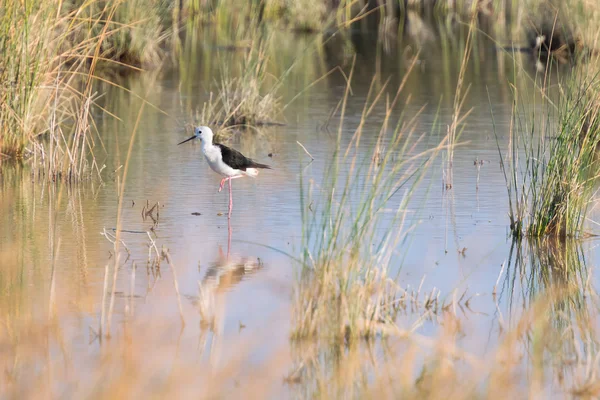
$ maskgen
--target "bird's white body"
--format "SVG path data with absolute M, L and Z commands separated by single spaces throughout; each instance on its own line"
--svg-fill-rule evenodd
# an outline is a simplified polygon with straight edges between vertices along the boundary
M 245 171 L 233 168 L 226 164 L 223 160 L 221 149 L 217 146 L 213 144 L 213 133 L 211 129 L 207 127 L 202 127 L 202 150 L 207 162 L 213 171 L 223 176 L 230 177 L 245 176 L 256 177 L 258 174 L 258 170 L 254 168 L 247 168 Z
M 210 143 L 208 140 L 202 142 L 202 150 L 207 162 L 213 171 L 223 176 L 229 177 L 244 176 L 256 177 L 258 174 L 258 170 L 254 168 L 248 168 L 244 171 L 232 168 L 224 162 L 222 158 L 221 149 L 213 144 L 211 139 Z

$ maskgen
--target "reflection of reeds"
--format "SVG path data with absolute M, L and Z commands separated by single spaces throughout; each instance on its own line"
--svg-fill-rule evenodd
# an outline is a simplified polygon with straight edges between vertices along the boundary
M 548 239 L 541 241 L 514 241 L 511 247 L 507 268 L 497 306 L 499 311 L 506 308 L 510 318 L 505 320 L 500 311 L 497 315 L 499 327 L 494 344 L 483 356 L 473 354 L 462 348 L 470 343 L 473 333 L 450 311 L 440 317 L 441 329 L 437 338 L 424 337 L 415 332 L 395 331 L 379 345 L 368 342 L 347 342 L 343 344 L 321 341 L 316 345 L 302 341 L 294 344 L 294 365 L 285 381 L 302 397 L 339 398 L 347 397 L 424 398 L 516 398 L 546 396 L 550 385 L 553 393 L 574 394 L 588 398 L 599 395 L 597 375 L 600 367 L 596 320 L 598 296 L 592 286 L 580 243 Z
M 508 295 L 510 306 L 521 309 L 530 307 L 536 300 L 547 292 L 560 291 L 565 297 L 554 297 L 550 309 L 557 318 L 561 319 L 585 311 L 585 303 L 586 293 L 589 289 L 588 284 L 588 273 L 583 251 L 580 244 L 574 240 L 562 241 L 551 238 L 526 240 L 516 239 L 512 241 L 504 282 L 502 286 L 501 295 Z
M 444 314 L 440 331 L 436 338 L 425 337 L 413 332 L 394 333 L 378 347 L 371 342 L 353 342 L 342 344 L 298 342 L 294 347 L 294 366 L 285 380 L 300 398 L 406 398 L 411 399 L 534 398 L 576 393 L 583 396 L 596 396 L 598 392 L 598 346 L 594 337 L 597 331 L 591 319 L 573 319 L 557 329 L 551 319 L 553 301 L 565 294 L 560 291 L 543 294 L 514 317 L 513 324 L 499 331 L 485 355 L 475 355 L 465 348 L 475 337 L 465 324 L 450 312 Z
M 596 338 L 595 313 L 597 313 L 597 294 L 590 284 L 591 272 L 587 267 L 581 243 L 574 240 L 563 241 L 551 238 L 526 240 L 514 239 L 511 246 L 506 273 L 498 301 L 507 304 L 506 308 L 509 315 L 508 326 L 500 326 L 504 329 L 510 329 L 511 320 L 518 320 L 524 311 L 533 309 L 541 302 L 545 302 L 543 318 L 538 324 L 549 330 L 539 336 L 527 335 L 524 343 L 532 357 L 532 363 L 540 362 L 544 352 L 548 352 L 552 358 L 551 371 L 563 386 L 567 382 L 576 390 L 584 392 L 593 389 L 588 387 L 590 371 L 596 370 L 599 366 L 589 362 L 590 357 L 597 357 L 599 348 Z

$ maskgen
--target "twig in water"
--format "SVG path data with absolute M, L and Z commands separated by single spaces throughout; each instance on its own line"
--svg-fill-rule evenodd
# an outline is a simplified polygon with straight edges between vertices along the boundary
M 155 225 L 158 221 L 159 217 L 160 202 L 156 202 L 151 208 L 147 199 L 147 201 L 146 206 L 143 207 L 142 212 L 142 220 L 144 221 L 149 217 L 153 222 Z M 154 217 L 154 213 L 156 210 L 156 217 Z
M 341 105 L 343 101 L 344 100 L 340 100 L 337 105 L 331 112 L 328 118 L 323 127 L 328 133 L 330 132 L 329 129 L 329 125 L 330 121 Z
M 130 311 L 130 317 L 133 316 L 134 312 L 134 304 L 133 300 L 135 285 L 135 275 L 137 267 L 135 262 L 133 262 L 132 267 L 131 279 L 130 288 L 130 307 L 129 305 Z
M 157 258 L 160 259 L 160 255 L 155 243 L 155 242 L 151 237 L 149 233 L 150 232 L 146 232 L 151 244 L 149 246 L 149 252 L 152 247 L 155 249 L 155 250 Z
M 502 263 L 500 272 L 499 273 L 497 280 L 493 288 L 493 290 L 492 294 L 494 298 L 495 299 L 497 292 L 497 286 L 503 273 L 506 261 Z
M 120 232 L 123 233 L 141 234 L 144 234 L 148 231 L 140 230 L 127 230 L 121 229 Z M 116 232 L 116 228 L 112 228 L 110 229 L 114 232 Z
M 106 297 L 108 285 L 109 267 L 109 266 L 108 262 L 105 266 L 105 272 L 103 290 L 102 300 L 101 317 L 100 324 L 99 335 L 98 335 L 100 339 L 101 340 L 105 325 L 105 313 Z
M 54 314 L 55 290 L 55 280 L 56 262 L 58 258 L 61 243 L 61 239 L 59 237 L 55 254 L 52 262 L 51 283 L 50 287 L 49 310 L 49 318 Z
M 116 255 L 114 262 L 113 274 L 111 295 L 110 297 L 106 329 L 106 337 L 110 337 L 111 324 L 114 307 L 114 302 L 116 289 L 118 272 L 119 268 L 120 260 L 120 254 L 115 251 Z M 117 245 L 115 243 L 115 250 Z
M 103 228 L 103 232 L 99 233 L 103 236 L 110 242 L 114 245 L 116 244 L 116 236 L 111 234 L 108 232 L 107 232 L 105 228 Z M 119 241 L 123 246 L 126 250 L 129 256 L 131 254 L 130 250 L 122 239 L 119 239 Z
M 297 143 L 311 159 L 312 160 L 314 161 L 314 158 L 307 150 L 298 140 Z

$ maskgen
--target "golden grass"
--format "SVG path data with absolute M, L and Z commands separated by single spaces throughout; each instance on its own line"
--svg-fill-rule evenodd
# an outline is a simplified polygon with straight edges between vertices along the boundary
M 268 85 L 269 77 L 267 71 L 269 57 L 266 53 L 263 44 L 256 46 L 251 46 L 251 50 L 247 53 L 242 61 L 238 71 L 233 71 L 233 67 L 223 63 L 221 70 L 222 75 L 217 85 L 217 93 L 215 102 L 212 98 L 204 106 L 200 119 L 222 128 L 227 127 L 256 127 L 276 122 L 275 119 L 280 111 L 281 107 L 277 93 L 281 83 L 277 81 L 272 84 Z
M 86 2 L 79 6 L 55 1 L 35 1 L 24 3 L 10 0 L 4 3 L 0 15 L 0 48 L 3 54 L 0 58 L 0 79 L 5 83 L 0 92 L 0 152 L 3 157 L 32 160 L 35 171 L 52 180 L 79 180 L 100 173 L 101 167 L 96 164 L 91 150 L 95 147 L 94 124 L 91 117 L 91 110 L 95 105 L 94 86 L 98 65 L 108 61 L 119 67 L 126 67 L 122 60 L 130 62 L 132 58 L 123 56 L 125 50 L 119 47 L 119 43 L 126 42 L 134 48 L 139 48 L 140 62 L 156 58 L 155 53 L 147 44 L 139 44 L 136 35 L 151 41 L 153 37 L 147 32 L 136 34 L 138 21 L 128 21 L 123 14 L 129 12 L 120 2 Z M 116 17 L 125 18 L 123 22 L 115 21 Z
M 486 398 L 543 398 L 552 395 L 592 398 L 599 394 L 597 338 L 597 327 L 592 317 L 581 314 L 575 318 L 564 318 L 561 314 L 569 310 L 571 291 L 548 286 L 537 300 L 526 306 L 498 316 L 499 329 L 494 329 L 485 352 L 472 349 L 471 343 L 478 343 L 482 338 L 472 331 L 473 317 L 463 318 L 451 307 L 436 318 L 436 335 L 422 336 L 419 323 L 390 331 L 386 339 L 367 342 L 330 343 L 316 340 L 292 342 L 290 346 L 272 347 L 273 334 L 260 329 L 241 340 L 234 336 L 223 342 L 217 327 L 192 324 L 181 330 L 177 320 L 130 314 L 116 336 L 99 343 L 90 331 L 91 345 L 76 330 L 87 330 L 83 324 L 72 325 L 72 311 L 66 308 L 47 321 L 44 316 L 28 317 L 23 314 L 2 317 L 0 328 L 0 363 L 3 373 L 0 377 L 0 394 L 4 397 L 35 398 L 60 396 L 105 398 L 114 397 L 153 397 L 176 396 L 186 398 L 244 397 L 257 398 L 289 396 L 324 399 L 356 397 L 360 398 L 459 399 Z M 593 309 L 598 299 L 594 291 L 589 287 L 577 290 L 588 299 L 588 307 Z M 266 354 L 257 361 L 250 361 L 255 349 L 262 349 Z M 554 318 L 562 318 L 566 323 L 557 328 Z M 73 300 L 59 296 L 58 303 L 67 303 Z M 188 318 L 197 312 L 187 306 Z M 209 346 L 205 334 L 217 342 Z M 91 315 L 81 312 L 83 322 Z

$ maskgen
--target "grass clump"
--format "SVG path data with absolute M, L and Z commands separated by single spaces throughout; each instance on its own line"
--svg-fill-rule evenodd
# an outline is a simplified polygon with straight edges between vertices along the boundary
M 134 63 L 146 64 L 158 60 L 158 54 L 156 38 L 156 19 L 147 18 L 150 9 L 142 0 L 127 3 L 118 1 L 69 3 L 34 0 L 26 2 L 6 0 L 0 10 L 0 153 L 2 158 L 29 159 L 50 179 L 79 179 L 94 170 L 100 171 L 91 152 L 94 146 L 91 110 L 95 105 L 94 84 L 99 64 L 121 67 Z
M 266 88 L 268 75 L 266 70 L 269 59 L 262 47 L 251 51 L 244 59 L 242 65 L 242 74 L 238 77 L 231 77 L 227 70 L 221 80 L 219 90 L 219 95 L 223 108 L 223 112 L 226 117 L 224 122 L 227 126 L 238 125 L 259 125 L 268 123 L 280 108 L 279 100 L 275 93 L 278 84 L 271 88 Z
M 136 0 L 122 1 L 118 0 L 100 1 L 96 0 L 88 2 L 77 1 L 63 6 L 60 11 L 62 16 L 70 16 L 69 22 L 71 26 L 65 25 L 60 28 L 70 30 L 71 35 L 65 46 L 88 41 L 94 42 L 98 38 L 102 38 L 98 55 L 100 61 L 109 61 L 106 65 L 113 68 L 121 63 L 127 66 L 150 68 L 158 65 L 162 58 L 164 53 L 160 46 L 166 35 L 167 17 L 169 13 L 167 4 L 159 0 Z
M 19 2 L 8 0 L 0 9 L 0 143 L 0 153 L 4 156 L 20 158 L 24 156 L 26 146 L 36 120 L 35 114 L 36 101 L 39 96 L 39 87 L 44 79 L 44 73 L 50 60 L 51 56 L 45 36 L 50 33 L 52 27 L 48 20 L 55 8 L 42 4 L 34 8 L 23 7 Z M 38 36 L 35 31 L 42 34 Z
M 114 27 L 110 30 L 110 34 L 102 43 L 102 49 L 105 57 L 125 63 L 129 65 L 142 66 L 147 68 L 157 65 L 162 58 L 161 42 L 165 36 L 163 19 L 166 14 L 166 6 L 160 1 L 136 0 L 129 0 L 124 2 L 114 2 L 114 14 L 112 18 Z M 103 10 L 98 10 L 99 16 L 107 13 L 106 5 Z M 100 24 L 96 24 L 96 31 L 102 28 Z M 93 35 L 97 35 L 101 32 L 93 32 Z
M 398 308 L 397 297 L 403 293 L 395 280 L 389 277 L 387 269 L 399 244 L 406 236 L 408 229 L 404 229 L 408 209 L 408 201 L 439 147 L 428 153 L 415 155 L 408 146 L 414 131 L 416 117 L 408 121 L 400 120 L 389 135 L 390 118 L 403 88 L 403 83 L 393 98 L 385 104 L 385 119 L 381 126 L 371 157 L 361 158 L 357 150 L 363 135 L 368 118 L 385 91 L 385 87 L 375 96 L 369 95 L 356 130 L 346 149 L 341 146 L 347 92 L 342 104 L 336 151 L 319 196 L 313 197 L 314 186 L 302 187 L 303 250 L 298 280 L 293 296 L 295 322 L 292 336 L 298 339 L 321 337 L 340 343 L 358 338 L 368 338 L 393 328 Z
M 327 24 L 329 13 L 334 7 L 328 1 L 318 0 L 302 0 L 298 1 L 282 0 L 269 0 L 266 6 L 266 14 L 272 18 L 282 19 L 286 25 L 297 31 L 306 32 L 318 32 L 324 30 Z
M 220 129 L 232 127 L 256 127 L 264 125 L 275 124 L 275 119 L 281 110 L 280 99 L 277 94 L 281 81 L 277 79 L 271 84 L 271 77 L 267 71 L 269 60 L 265 47 L 261 44 L 257 46 L 251 46 L 250 51 L 246 53 L 240 65 L 239 71 L 234 71 L 225 61 L 222 65 L 221 77 L 217 84 L 217 95 L 213 98 L 213 94 L 204 105 L 200 118 L 201 121 L 208 121 Z
M 553 236 L 562 238 L 582 236 L 589 204 L 594 196 L 594 183 L 598 173 L 597 152 L 600 139 L 600 112 L 599 84 L 597 76 L 586 78 L 572 78 L 560 88 L 561 94 L 559 102 L 555 105 L 549 102 L 545 106 L 543 118 L 536 117 L 536 110 L 526 122 L 514 109 L 509 154 L 505 160 L 500 153 L 502 169 L 505 175 L 509 200 L 510 230 L 515 237 L 527 236 L 534 237 Z M 558 114 L 553 122 L 554 111 Z

